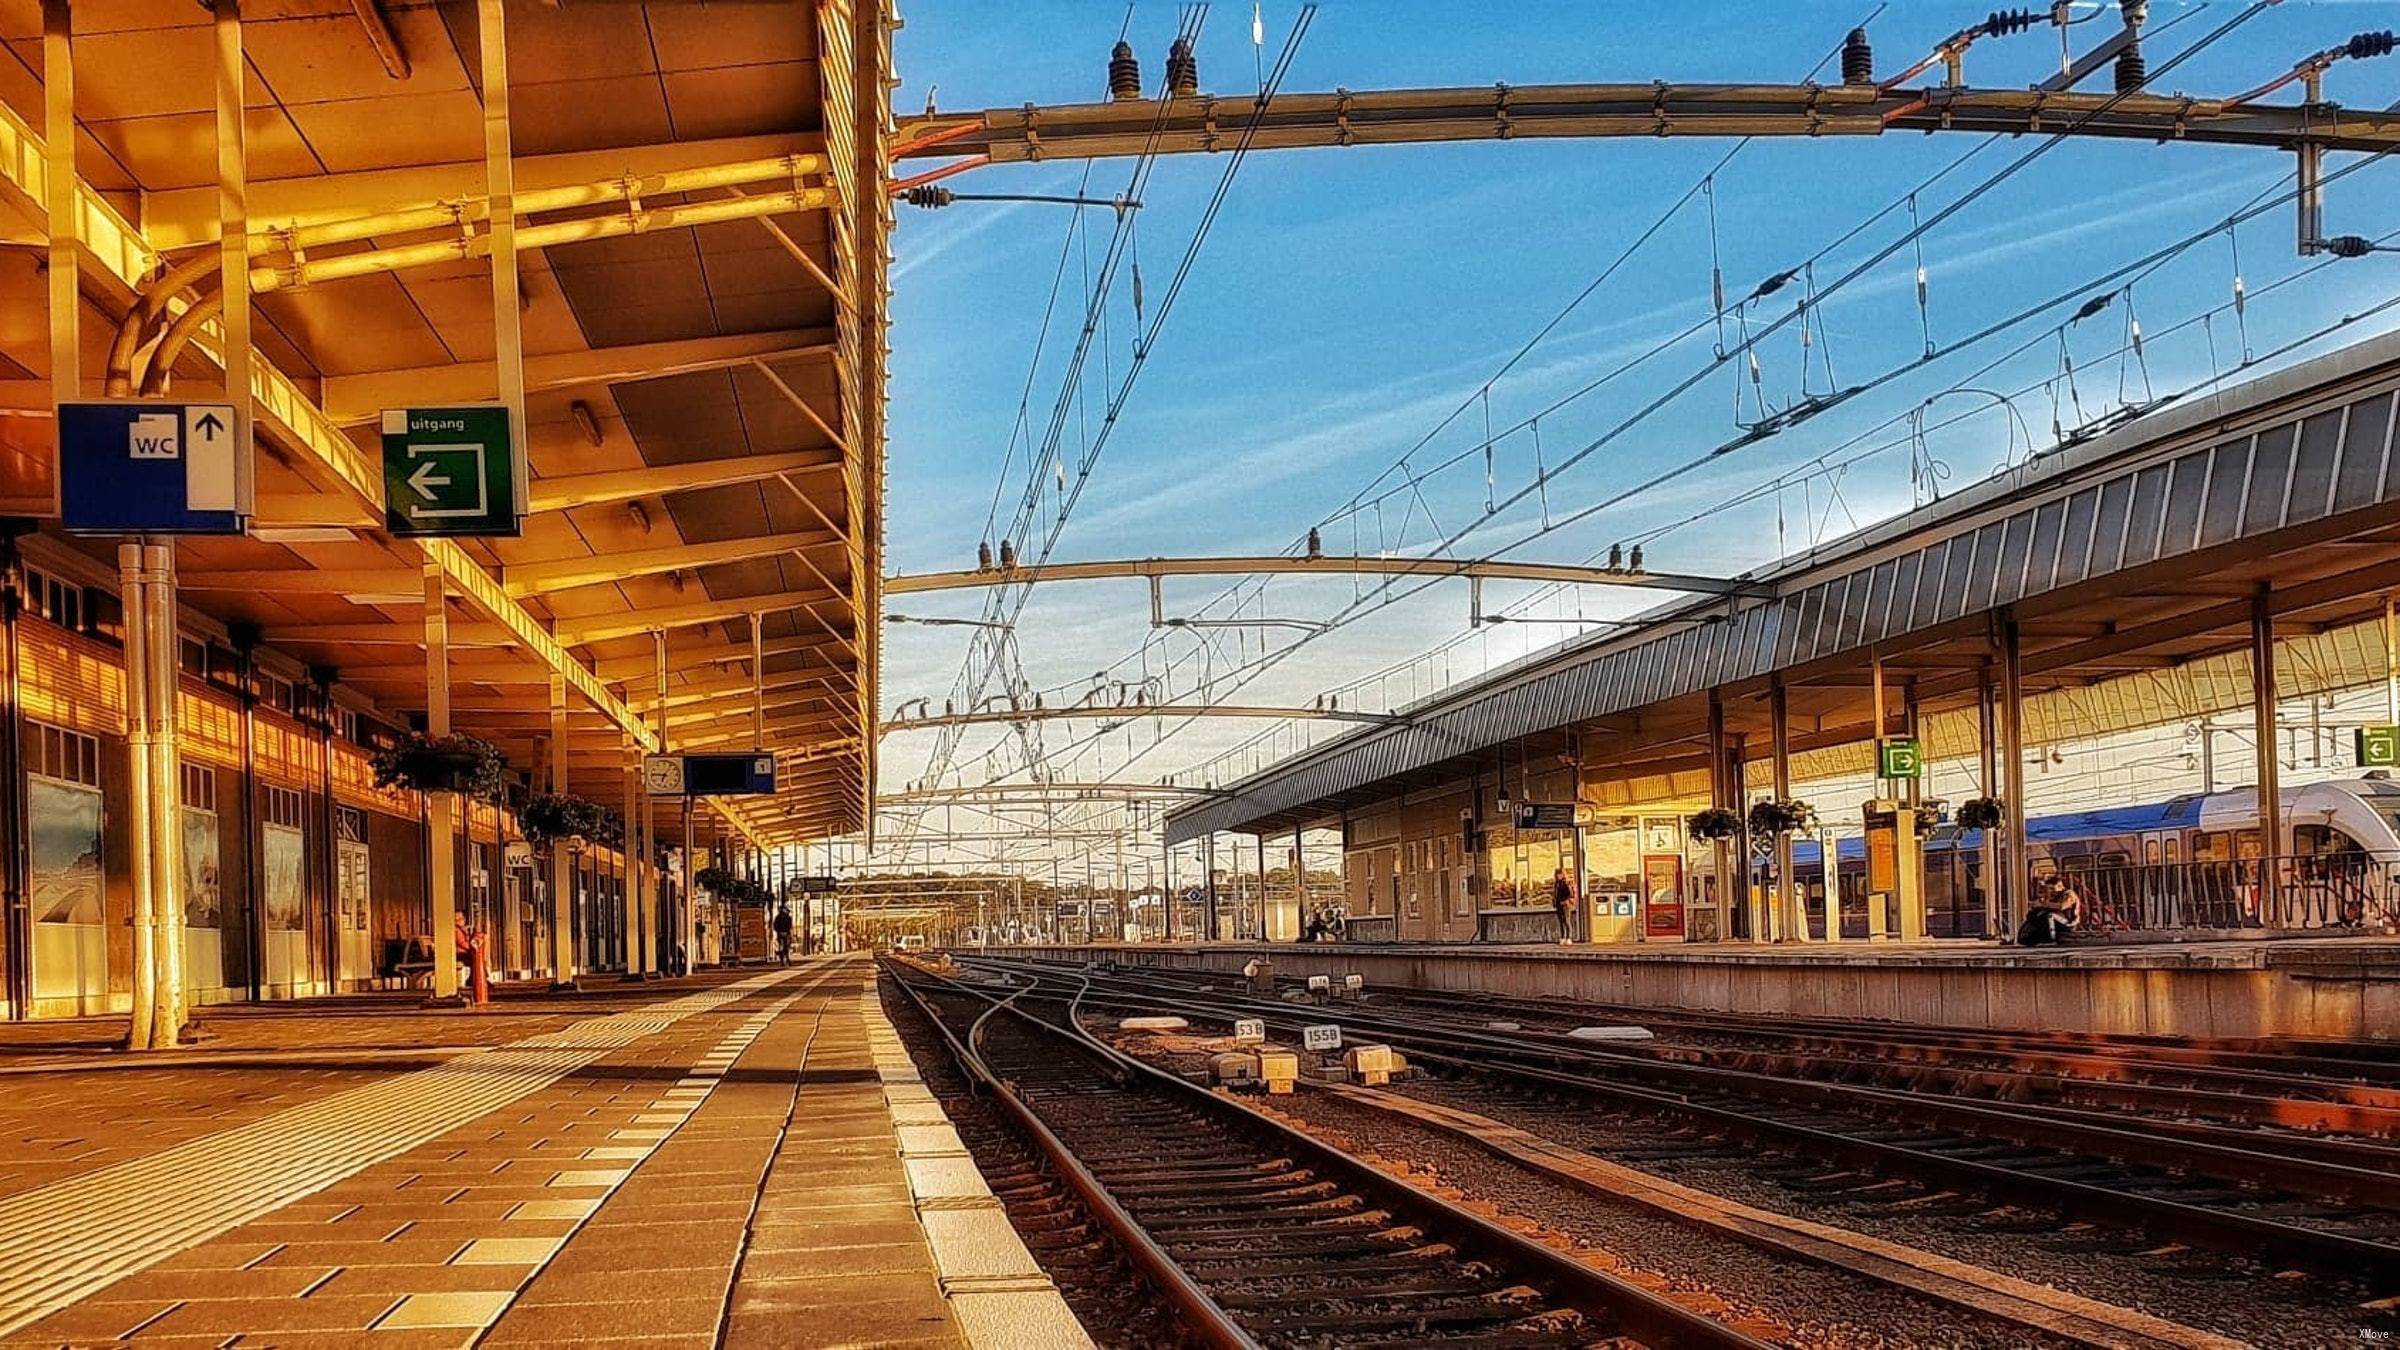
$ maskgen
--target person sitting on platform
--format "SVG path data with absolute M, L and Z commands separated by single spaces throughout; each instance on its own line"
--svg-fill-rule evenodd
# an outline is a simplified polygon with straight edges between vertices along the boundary
M 2082 905 L 2081 896 L 2063 875 L 2054 874 L 2039 881 L 2042 892 L 2029 911 L 2016 936 L 2018 945 L 2026 947 L 2062 944 L 2080 921 Z

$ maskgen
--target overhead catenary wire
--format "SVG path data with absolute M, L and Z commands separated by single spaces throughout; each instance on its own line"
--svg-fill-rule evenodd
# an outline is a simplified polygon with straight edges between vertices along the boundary
M 1890 256 L 1899 246 L 1912 243 L 1926 231 L 1937 226 L 1944 220 L 1955 214 L 1967 204 L 2021 169 L 2048 146 L 2057 144 L 2064 139 L 2063 133 L 2054 133 L 2053 138 L 2017 160 L 1946 208 L 1933 219 L 1921 223 L 1921 228 L 1915 229 L 1894 244 L 1880 251 L 1876 257 L 1853 269 L 1837 282 L 1834 289 L 1846 284 L 1863 274 L 1865 269 L 1871 267 L 1881 260 Z M 2264 2 L 2252 6 L 2208 35 L 2181 52 L 2174 58 L 2154 71 L 2153 78 L 2164 74 L 2209 45 L 2219 40 L 2236 27 L 2266 7 Z M 1550 520 L 1548 529 L 1536 532 L 1537 536 L 1541 533 L 1547 533 L 1549 529 L 1559 528 L 1585 518 L 1608 505 L 1616 504 L 1631 496 L 1654 487 L 1681 472 L 1686 471 L 1691 467 L 1714 456 L 1710 455 L 1660 477 L 1646 482 L 1624 493 L 1617 494 L 1606 502 L 1579 512 L 1567 518 Z M 2023 312 L 2019 315 L 1993 325 L 1989 325 L 1964 339 L 1953 343 L 1942 349 L 1945 353 L 1962 349 L 1979 343 L 1996 333 L 2023 321 Z M 1379 597 L 1392 590 L 1398 584 L 1396 579 L 1377 586 L 1366 596 L 1362 596 L 1333 621 L 1336 626 L 1343 622 L 1346 615 L 1362 606 L 1367 600 Z M 1626 424 L 1621 424 L 1619 429 L 1611 435 L 1622 433 L 1623 426 L 1632 424 L 1654 412 L 1677 393 L 1690 386 L 1688 380 L 1685 385 L 1649 405 Z M 2153 263 L 2188 246 L 2190 241 L 2185 244 L 2155 253 L 2128 265 L 2129 269 Z M 1274 660 L 1279 661 L 1304 646 L 1318 635 L 1313 634 L 1304 636 L 1275 654 Z M 2050 301 L 2041 306 L 2029 307 L 2029 312 L 2037 313 L 2082 293 L 2085 288 L 2080 286 L 2074 290 Z M 1889 373 L 1873 382 L 1878 384 L 1923 365 L 1924 360 L 1909 363 L 1902 370 Z M 1545 471 L 1541 476 L 1538 486 L 1541 490 L 1546 491 L 1549 480 L 1556 475 L 1557 471 L 1548 469 L 1545 465 Z M 1956 169 L 1967 157 L 1963 156 L 1942 171 L 1943 176 Z M 1406 594 L 1416 594 L 1435 582 L 1428 582 L 1408 590 L 1401 598 L 1405 598 Z M 1769 334 L 1770 330 L 1751 335 L 1749 341 L 1754 344 Z M 1843 238 L 1854 237 L 1863 227 L 1854 227 Z M 2092 114 L 2096 116 L 2105 111 L 2107 106 L 2113 106 L 2114 99 Z M 2223 226 L 2212 226 L 2209 231 L 2204 231 L 2199 237 L 2205 237 Z M 1583 454 L 1588 454 L 1596 446 L 1587 446 L 1583 452 L 1579 452 L 1578 459 Z M 1499 551 L 1504 552 L 1525 541 L 1521 540 L 1516 544 L 1505 546 Z M 1462 531 L 1459 535 L 1454 536 L 1447 542 L 1454 542 L 1466 532 Z M 2121 98 L 2131 91 L 2121 91 L 2116 97 Z M 1975 148 L 1979 150 L 1992 142 L 1988 141 Z M 1728 357 L 1735 354 L 1740 350 L 1737 346 L 1734 352 L 1727 352 Z M 1889 213 L 1890 207 L 1883 212 L 1879 212 L 1878 216 Z M 2362 165 L 2344 166 L 2352 170 Z M 2126 269 L 2118 269 L 2117 275 L 2122 275 Z M 1510 501 L 1519 500 L 1523 494 L 1519 494 Z M 1500 503 L 1503 508 L 1510 503 Z M 1822 257 L 1823 250 L 1816 256 Z M 1718 453 L 1725 453 L 1722 449 Z

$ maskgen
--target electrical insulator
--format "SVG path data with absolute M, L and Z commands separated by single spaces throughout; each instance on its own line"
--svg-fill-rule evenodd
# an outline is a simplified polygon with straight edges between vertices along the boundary
M 1797 269 L 1782 271 L 1764 280 L 1753 293 L 1751 299 L 1759 299 L 1771 295 L 1795 279 L 1798 274 Z
M 1629 571 L 1640 574 L 1644 569 L 1643 547 L 1638 544 L 1632 548 L 1629 559 Z
M 1986 35 L 1996 37 L 2006 36 L 2024 31 L 2038 22 L 2045 21 L 2047 16 L 2038 15 L 2029 9 L 2013 9 L 1990 12 L 1981 29 Z
M 1842 79 L 1845 85 L 1856 86 L 1869 85 L 1874 82 L 1872 46 L 1864 27 L 1851 29 L 1843 43 L 1841 54 Z
M 1316 559 L 1323 557 L 1320 530 L 1316 527 L 1312 527 L 1307 531 L 1306 544 L 1307 558 Z
M 987 571 L 991 569 L 993 563 L 991 546 L 988 540 L 979 542 L 978 549 L 978 569 Z
M 903 199 L 910 205 L 922 208 L 936 209 L 950 205 L 955 200 L 950 189 L 936 185 L 920 185 L 907 189 Z
M 2356 235 L 2343 235 L 2323 240 L 2324 250 L 2337 258 L 2352 259 L 2362 257 L 2374 251 L 2374 245 L 2366 238 Z
M 1915 270 L 1915 280 L 1917 300 L 1921 308 L 1928 302 L 1928 278 L 1927 269 L 1920 263 Z
M 1622 544 L 1612 544 L 1606 564 L 1606 570 L 1613 571 L 1622 571 Z
M 2136 360 L 2145 360 L 2142 332 L 2137 318 L 2129 321 L 2129 331 L 2132 350 Z
M 2114 300 L 2114 291 L 2095 296 L 2087 300 L 2077 311 L 2069 323 L 2078 323 L 2099 313 Z
M 2362 32 L 2351 37 L 2342 49 L 2344 55 L 2353 59 L 2362 59 L 2390 55 L 2400 44 L 2400 36 L 2388 29 L 2370 32 Z
M 2137 43 L 2130 43 L 2119 53 L 2114 67 L 2115 91 L 2120 95 L 2138 92 L 2148 81 L 2146 59 Z
M 2237 318 L 2245 316 L 2246 310 L 2246 289 L 2243 278 L 2238 274 L 2233 278 L 2232 291 L 2232 302 Z
M 1179 37 L 1171 44 L 1167 58 L 1167 81 L 1170 94 L 1178 98 L 1196 96 L 1199 92 L 1196 58 L 1190 40 L 1184 37 Z
M 1118 101 L 1132 101 L 1141 99 L 1141 78 L 1138 60 L 1128 42 L 1120 40 L 1114 47 L 1108 66 L 1108 87 L 1112 99 Z
M 1012 541 L 1004 539 L 1000 544 L 999 551 L 999 566 L 1005 569 L 1014 568 L 1017 564 L 1016 555 Z

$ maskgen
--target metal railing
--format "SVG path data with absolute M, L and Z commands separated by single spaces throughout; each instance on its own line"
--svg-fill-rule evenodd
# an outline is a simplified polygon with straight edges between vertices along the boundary
M 2085 899 L 2081 928 L 2092 933 L 2194 930 L 2275 930 L 2386 931 L 2400 926 L 2400 859 L 2353 852 L 2279 858 L 2271 870 L 2258 859 L 2146 864 L 2089 864 L 2066 859 L 2055 869 L 2070 878 Z

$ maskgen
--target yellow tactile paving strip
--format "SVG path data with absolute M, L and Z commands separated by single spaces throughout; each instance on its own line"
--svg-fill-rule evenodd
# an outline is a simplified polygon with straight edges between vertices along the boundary
M 624 1177 L 627 1159 L 608 1159 L 491 1185 L 494 1175 L 518 1165 L 510 1149 L 539 1131 L 603 1108 L 574 1098 L 582 1088 L 568 1077 L 604 1059 L 649 1060 L 641 1044 L 693 1017 L 763 993 L 801 972 L 784 969 L 627 1012 L 582 1020 L 493 1050 L 357 1088 L 0 1202 L 0 1334 L 45 1343 L 200 1335 L 198 1306 L 231 1303 L 210 1294 L 233 1283 L 273 1288 L 279 1303 L 238 1300 L 253 1323 L 216 1332 L 210 1343 L 225 1343 L 229 1330 L 269 1334 L 277 1346 L 377 1321 L 410 1293 L 494 1293 L 513 1288 L 530 1269 L 522 1264 L 448 1264 L 477 1238 L 562 1239 L 579 1221 L 571 1217 L 507 1219 L 523 1203 L 597 1198 Z M 363 1175 L 437 1141 L 456 1146 L 384 1191 L 414 1190 L 403 1207 L 425 1212 L 372 1232 L 375 1189 Z M 451 1270 L 440 1289 L 349 1289 L 340 1283 L 363 1242 L 378 1263 L 421 1263 Z M 639 1114 L 678 1124 L 688 1112 L 659 1107 L 655 1084 L 633 1080 L 640 1104 L 626 1108 L 623 1125 Z M 540 1095 L 516 1121 L 500 1121 L 504 1107 Z M 457 1332 L 414 1333 L 455 1345 Z M 133 1272 L 148 1272 L 121 1290 L 110 1287 Z M 211 1241 L 240 1228 L 244 1242 Z

